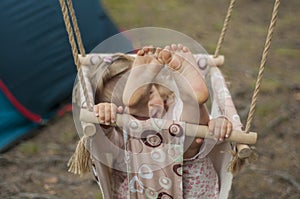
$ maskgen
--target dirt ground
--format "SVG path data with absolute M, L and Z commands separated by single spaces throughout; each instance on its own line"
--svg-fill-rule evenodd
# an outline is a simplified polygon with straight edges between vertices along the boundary
M 230 198 L 254 199 L 269 198 L 288 198 L 295 199 L 300 198 L 300 124 L 299 120 L 300 104 L 300 76 L 299 72 L 300 52 L 300 0 L 288 0 L 281 3 L 278 22 L 274 34 L 259 97 L 255 117 L 251 129 L 259 134 L 258 142 L 255 146 L 259 156 L 257 161 L 244 167 L 234 179 Z M 37 130 L 34 137 L 24 141 L 5 153 L 0 154 L 0 199 L 9 199 L 37 198 L 46 199 L 67 199 L 71 198 L 86 199 L 100 199 L 101 195 L 91 175 L 81 177 L 73 175 L 67 172 L 67 162 L 75 148 L 78 138 L 71 113 L 55 119 L 45 126 Z M 109 14 L 119 27 L 126 30 L 138 27 L 162 27 L 172 29 L 184 33 L 199 42 L 210 54 L 214 52 L 229 1 L 219 0 L 179 0 L 175 1 L 169 0 L 162 1 L 154 0 L 145 2 L 136 0 L 127 1 L 115 0 L 105 0 L 101 1 Z M 248 0 L 246 1 L 237 1 L 221 53 L 225 56 L 225 64 L 222 69 L 227 81 L 238 111 L 244 124 L 246 120 L 263 48 L 273 5 L 273 0 Z

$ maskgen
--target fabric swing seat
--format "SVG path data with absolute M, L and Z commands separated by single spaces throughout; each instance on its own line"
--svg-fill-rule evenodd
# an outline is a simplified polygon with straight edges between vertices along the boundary
M 78 115 L 77 120 L 80 124 L 79 128 L 82 136 L 88 137 L 87 147 L 91 150 L 90 152 L 93 163 L 95 176 L 100 186 L 104 198 L 111 198 L 116 186 L 116 181 L 108 183 L 107 179 L 117 178 L 115 176 L 120 176 L 120 172 L 112 168 L 115 160 L 121 157 L 114 157 L 113 152 L 103 150 L 106 142 L 110 141 L 104 138 L 105 134 L 99 133 L 97 129 L 100 128 L 93 123 L 99 123 L 96 118 L 91 119 L 91 117 L 87 118 L 89 114 L 82 115 L 80 112 L 85 113 L 90 113 L 86 110 L 87 104 L 86 99 L 83 93 L 86 92 L 81 89 L 80 82 L 84 81 L 88 92 L 88 96 L 92 99 L 90 103 L 94 102 L 95 82 L 91 82 L 91 71 L 99 69 L 101 71 L 105 70 L 119 58 L 121 54 L 88 54 L 84 57 L 79 56 L 83 75 L 77 85 L 73 92 L 73 103 L 76 114 Z M 209 85 L 211 94 L 213 97 L 211 108 L 211 117 L 217 117 L 224 114 L 233 124 L 233 128 L 240 130 L 242 126 L 238 115 L 236 111 L 223 76 L 220 71 L 216 66 L 220 66 L 223 64 L 224 58 L 220 57 L 216 59 L 210 55 L 199 54 L 195 55 L 198 65 L 202 73 Z M 203 156 L 207 156 L 211 159 L 216 170 L 220 181 L 220 195 L 225 198 L 228 196 L 231 187 L 232 177 L 232 173 L 228 171 L 227 167 L 232 159 L 232 155 L 228 152 L 233 150 L 233 146 L 228 142 L 224 142 L 214 146 L 211 150 L 203 150 Z M 183 158 L 183 153 L 180 153 L 176 159 L 182 164 Z M 183 144 L 182 139 L 174 142 L 174 140 L 170 142 L 179 146 Z M 185 124 L 179 123 L 181 126 L 186 132 Z M 125 124 L 130 124 L 130 121 L 126 121 Z M 136 163 L 140 161 L 134 159 Z M 126 167 L 123 162 L 122 166 Z M 209 142 L 206 143 L 209 147 Z M 133 167 L 138 166 L 133 164 Z

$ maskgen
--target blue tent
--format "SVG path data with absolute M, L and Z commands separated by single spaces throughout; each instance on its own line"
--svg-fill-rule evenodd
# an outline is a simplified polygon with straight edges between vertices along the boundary
M 14 142 L 18 140 L 32 130 L 52 118 L 62 105 L 70 100 L 73 85 L 77 72 L 74 64 L 69 42 L 62 15 L 60 5 L 58 0 L 28 0 L 24 1 L 14 0 L 2 0 L 0 3 L 0 75 L 0 151 L 4 150 Z M 101 6 L 98 0 L 80 1 L 82 0 L 73 0 L 73 4 L 76 14 L 84 46 L 87 52 L 91 51 L 95 46 L 108 37 L 119 32 Z

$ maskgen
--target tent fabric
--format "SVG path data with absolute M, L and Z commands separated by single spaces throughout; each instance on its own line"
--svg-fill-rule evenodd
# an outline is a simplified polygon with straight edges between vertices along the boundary
M 1 132 L 0 130 L 0 146 L 1 151 L 6 149 L 9 145 L 9 144 L 13 143 L 17 140 L 16 139 L 20 138 L 24 136 L 33 129 L 37 127 L 38 125 L 37 123 L 29 122 L 20 112 L 16 110 L 13 106 L 7 99 L 5 95 L 1 92 L 0 93 L 0 103 L 1 107 L 0 116 L 1 120 L 0 125 Z
M 38 0 L 29 0 L 25 1 L 11 0 L 2 0 L 0 3 L 0 41 L 1 45 L 0 52 L 0 145 L 0 151 L 4 149 L 8 145 L 19 138 L 46 120 L 51 118 L 63 102 L 68 102 L 71 97 L 72 90 L 77 71 L 73 59 L 67 33 L 65 27 L 59 1 L 47 0 L 42 1 Z M 111 36 L 119 32 L 117 28 L 106 13 L 98 0 L 91 0 L 87 1 L 73 0 L 73 4 L 85 49 L 88 53 L 102 41 Z

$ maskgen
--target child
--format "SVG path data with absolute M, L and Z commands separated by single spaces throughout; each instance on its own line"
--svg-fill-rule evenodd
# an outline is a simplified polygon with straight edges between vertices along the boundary
M 134 62 L 124 89 L 123 101 L 126 108 L 126 112 L 138 118 L 143 118 L 156 117 L 161 118 L 167 115 L 171 111 L 172 101 L 174 105 L 174 93 L 182 99 L 182 111 L 179 119 L 185 121 L 201 124 L 209 125 L 210 132 L 213 132 L 221 141 L 230 135 L 231 129 L 231 123 L 224 117 L 219 118 L 209 121 L 209 116 L 206 108 L 204 104 L 208 97 L 208 90 L 199 72 L 196 67 L 196 63 L 190 51 L 185 47 L 181 45 L 173 45 L 160 49 L 158 48 L 154 51 L 153 47 L 145 47 L 137 53 L 137 57 Z M 184 145 L 184 159 L 182 167 L 183 198 L 218 198 L 219 186 L 218 177 L 209 158 L 200 154 L 204 150 L 199 151 L 203 139 L 186 138 Z M 127 198 L 127 191 L 136 192 L 129 194 L 133 197 L 145 197 L 145 194 L 153 194 L 158 197 L 164 194 L 172 197 L 173 192 L 162 186 L 165 190 L 164 192 L 156 190 L 150 185 L 146 188 L 147 180 L 139 180 L 137 175 L 132 175 L 135 182 L 123 176 L 123 183 L 115 189 L 114 197 Z M 94 109 L 100 120 L 107 124 L 114 123 L 117 112 L 123 112 L 122 108 L 111 102 L 108 97 L 108 101 L 101 99 Z M 159 77 L 160 73 L 165 70 L 164 64 L 177 73 L 174 72 L 177 89 L 168 90 L 165 86 L 162 86 L 163 82 L 156 81 Z M 138 183 L 142 183 L 140 189 L 133 188 L 131 182 Z M 198 111 L 192 111 L 194 105 L 193 101 L 195 101 L 199 107 Z M 181 197 L 177 193 L 176 198 Z M 170 179 L 168 175 L 165 179 Z M 118 141 L 120 145 L 124 144 Z M 113 138 L 114 142 L 117 140 Z M 175 181 L 173 185 L 175 188 Z

